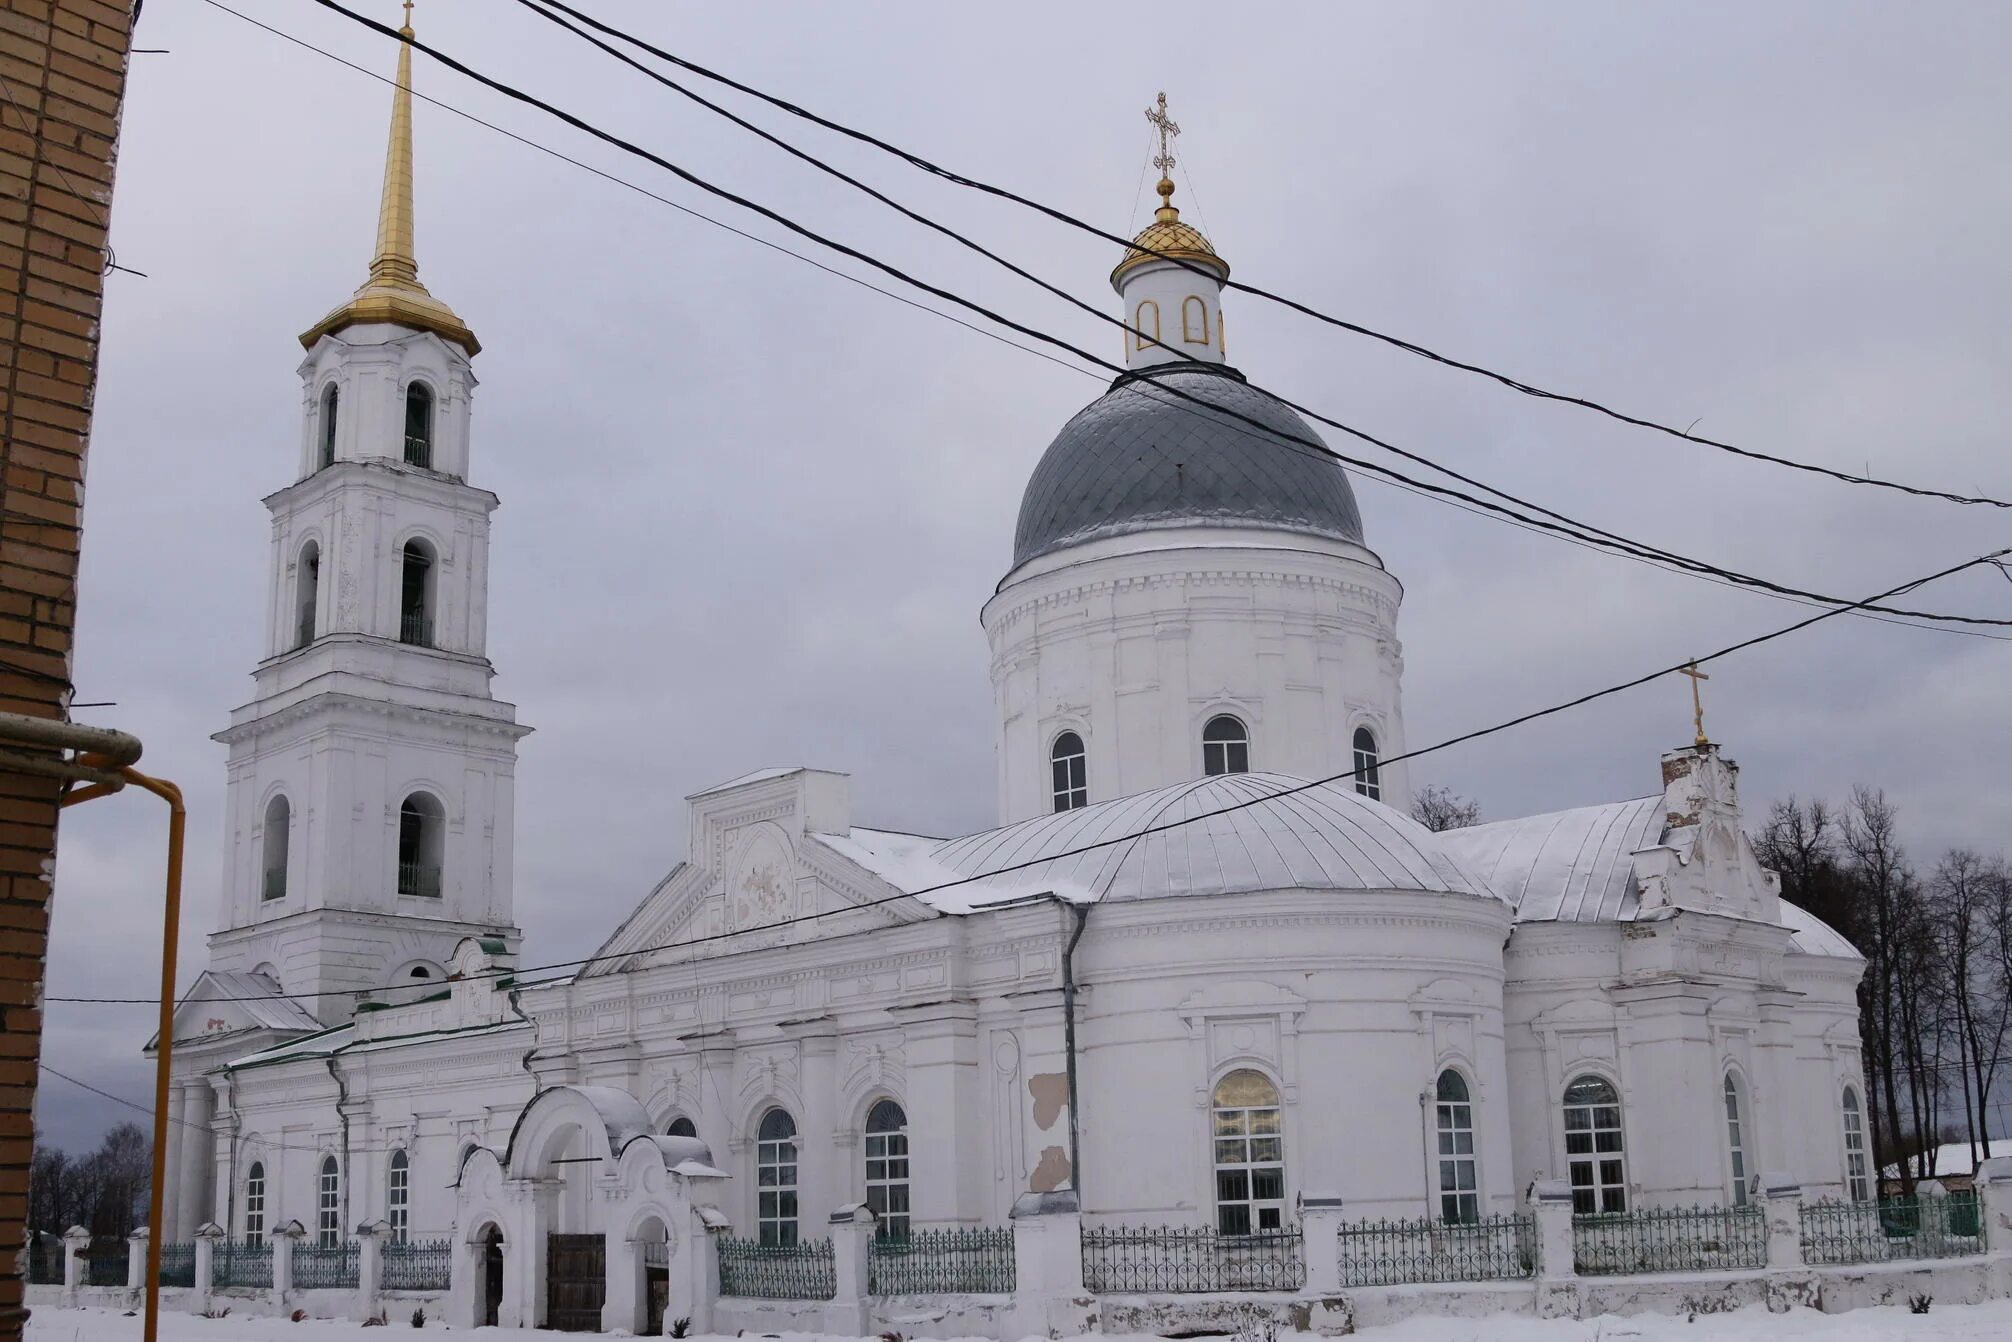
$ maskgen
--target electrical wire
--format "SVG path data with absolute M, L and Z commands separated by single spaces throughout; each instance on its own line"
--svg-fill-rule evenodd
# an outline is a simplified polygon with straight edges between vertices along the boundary
M 1633 426 L 1744 457 L 1839 480 L 1960 504 L 2012 508 L 2011 502 L 1980 494 L 1970 495 L 1910 485 L 1865 474 L 1858 475 L 1733 444 L 1622 411 L 1586 397 L 1549 390 L 1486 367 L 1449 356 L 1417 343 L 1329 314 L 1275 292 L 1230 279 L 1224 286 L 1280 305 L 1324 323 L 1389 345 L 1417 357 L 1488 379 L 1527 396 L 1572 405 Z M 878 137 L 823 116 L 651 44 L 623 30 L 603 22 L 560 0 L 539 0 L 587 26 L 706 79 L 769 104 L 789 114 L 893 156 L 922 171 L 953 184 L 1014 203 L 1117 246 L 1132 248 L 1212 278 L 1214 273 L 1185 258 L 1170 255 L 1099 228 L 1064 211 L 1012 191 L 951 170 Z M 535 10 L 530 0 L 517 1 Z
M 942 319 L 1082 376 L 1102 381 L 1096 373 L 829 266 L 796 251 L 750 233 L 488 121 L 440 99 L 414 91 L 421 100 L 678 211 L 917 310 Z M 1654 556 L 1590 543 L 1563 529 L 1526 520 L 1506 509 L 1481 510 L 1458 501 L 1466 496 L 1408 483 L 1408 476 L 1382 477 L 1370 471 L 1361 476 L 1364 481 L 1419 495 L 1486 519 L 1547 535 L 1599 552 L 1613 554 L 1657 567 L 1671 567 Z M 214 0 L 204 2 L 284 40 L 388 85 L 396 81 Z M 1687 570 L 1692 576 L 1798 604 L 1817 605 L 1834 599 L 1749 585 L 1706 571 Z M 1860 609 L 1852 612 L 1857 617 L 1912 628 L 2004 641 L 2012 638 L 1948 623 L 1918 624 Z M 1254 426 L 1296 451 L 1308 442 L 1323 456 L 1354 463 L 1316 441 L 1282 438 L 1263 425 Z M 1169 407 L 1190 414 L 1201 413 L 1187 405 L 1177 403 Z
M 685 168 L 531 94 L 486 75 L 430 45 L 351 10 L 334 0 L 313 1 L 395 41 L 403 42 L 506 97 L 533 106 L 633 156 L 649 161 L 704 191 L 758 215 L 824 247 L 880 271 L 916 289 L 969 310 L 1006 329 L 1066 351 L 1081 360 L 1124 377 L 1130 371 L 1055 336 L 1013 320 L 949 290 L 923 281 L 872 255 L 828 237 L 771 208 L 712 183 Z M 1695 573 L 1710 573 L 1741 584 L 1838 605 L 1862 604 L 1780 584 L 1634 542 L 1520 499 L 1362 431 L 1279 398 L 1273 399 L 1388 452 L 1420 463 L 1528 509 L 1558 519 L 1558 524 L 1524 516 L 1521 520 L 1545 530 L 1578 534 L 1602 548 L 1622 549 Z M 1318 439 L 1286 434 L 1255 419 L 1165 384 L 1154 384 L 1157 393 L 1174 396 L 1241 422 L 1283 444 L 1296 444 L 1365 471 L 1400 480 L 1432 494 L 1450 496 L 1491 511 L 1516 516 L 1513 510 L 1447 487 L 1429 484 L 1387 467 L 1334 451 Z M 959 240 L 1033 282 L 1077 304 L 1076 299 L 1017 266 L 860 184 L 891 207 Z M 1874 605 L 1868 609 L 1909 618 L 1972 625 L 2012 626 L 2012 620 L 1917 611 Z
M 90 1093 L 150 1118 L 155 1114 L 152 1108 L 98 1087 L 66 1073 L 44 1061 L 37 1064 L 39 1070 Z M 257 1141 L 255 1150 L 282 1150 L 321 1154 L 335 1154 L 338 1148 L 289 1144 L 261 1137 Z M 408 1149 L 403 1146 L 352 1146 L 345 1149 L 352 1155 L 388 1154 L 393 1151 Z M 193 1123 L 170 1113 L 168 1122 L 210 1135 L 211 1129 L 206 1125 Z
M 522 981 L 525 974 L 577 969 L 600 963 L 623 961 L 724 941 L 740 935 L 763 933 L 930 895 L 1140 839 L 1355 778 L 1353 769 L 1171 821 L 1147 826 L 1136 831 L 947 881 L 835 908 L 796 915 L 757 927 L 731 929 L 690 939 L 523 968 L 501 969 L 463 976 L 455 982 L 510 977 L 521 990 L 560 980 Z M 1379 770 L 1552 716 L 1784 637 L 1845 613 L 1844 609 L 1827 609 L 1791 624 L 1561 702 L 1380 760 Z M 1903 593 L 1974 567 L 1991 564 L 2011 554 L 2010 548 L 1969 559 L 1869 597 L 1868 602 Z M 320 997 L 363 996 L 383 989 L 311 994 L 272 994 L 209 998 L 203 1001 L 307 1000 Z M 81 1004 L 158 1005 L 158 999 L 50 996 L 44 1001 Z

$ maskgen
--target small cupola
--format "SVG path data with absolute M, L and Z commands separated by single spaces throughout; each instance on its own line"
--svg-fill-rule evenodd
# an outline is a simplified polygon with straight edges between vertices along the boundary
M 1153 161 L 1162 174 L 1156 188 L 1161 199 L 1152 223 L 1140 232 L 1111 274 L 1111 283 L 1125 305 L 1126 363 L 1132 369 L 1192 360 L 1222 364 L 1226 359 L 1221 306 L 1222 289 L 1230 268 L 1202 233 L 1184 221 L 1171 201 L 1176 188 L 1170 174 L 1175 163 L 1170 142 L 1181 130 L 1168 116 L 1163 91 L 1145 116 L 1159 130 L 1160 151 Z

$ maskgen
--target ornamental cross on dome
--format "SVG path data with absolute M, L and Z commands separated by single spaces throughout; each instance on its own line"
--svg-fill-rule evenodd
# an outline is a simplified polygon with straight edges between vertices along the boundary
M 1702 747 L 1710 744 L 1704 728 L 1704 719 L 1702 707 L 1700 682 L 1711 678 L 1708 674 L 1699 670 L 1694 661 L 1679 669 L 1679 673 L 1691 679 L 1694 709 L 1695 742 L 1697 746 Z
M 1145 114 L 1147 120 L 1157 128 L 1159 141 L 1159 154 L 1152 162 L 1160 170 L 1163 177 L 1169 177 L 1176 161 L 1170 147 L 1170 139 L 1181 134 L 1180 127 L 1168 115 L 1166 94 L 1162 91 L 1157 94 L 1156 106 L 1146 109 Z

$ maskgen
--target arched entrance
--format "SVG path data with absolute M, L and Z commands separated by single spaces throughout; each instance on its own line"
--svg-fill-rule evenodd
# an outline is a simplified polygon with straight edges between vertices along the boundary
M 500 1310 L 503 1297 L 503 1277 L 504 1267 L 503 1236 L 500 1228 L 492 1224 L 477 1238 L 480 1245 L 478 1291 L 478 1326 L 500 1327 Z

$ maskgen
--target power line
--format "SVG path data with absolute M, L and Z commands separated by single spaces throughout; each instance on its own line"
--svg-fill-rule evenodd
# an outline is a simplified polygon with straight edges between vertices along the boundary
M 90 1093 L 152 1119 L 155 1114 L 152 1108 L 103 1089 L 63 1072 L 46 1062 L 37 1062 L 39 1070 Z M 333 1154 L 335 1149 L 341 1149 L 352 1155 L 387 1154 L 392 1151 L 406 1149 L 401 1146 L 377 1147 L 372 1146 L 337 1148 L 290 1144 L 258 1137 L 257 1149 L 298 1151 L 316 1154 Z M 167 1119 L 171 1123 L 210 1135 L 212 1130 L 206 1125 L 189 1122 L 171 1113 Z
M 1227 279 L 1224 286 L 1278 304 L 1332 326 L 1358 334 L 1447 367 L 1484 377 L 1525 395 L 1580 407 L 1623 423 L 1748 458 L 1837 479 L 1960 504 L 2012 509 L 2012 503 L 1985 495 L 1970 495 L 1914 486 L 1867 475 L 1859 475 L 1743 447 L 1609 407 L 1590 398 L 1549 390 L 1494 370 L 1440 353 L 1420 344 L 1324 312 L 1274 292 L 1243 282 Z M 919 155 L 867 133 L 825 117 L 653 45 L 621 29 L 602 22 L 561 0 L 540 0 L 572 18 L 658 58 L 831 131 L 880 150 L 945 181 L 1029 208 L 1078 230 L 1121 247 L 1132 248 L 1199 274 L 1213 274 L 1194 262 L 1145 247 L 1036 200 L 943 167 Z M 518 2 L 536 10 L 528 0 Z
M 1098 379 L 1098 374 L 1018 342 L 827 265 L 801 253 L 745 231 L 665 197 L 635 183 L 585 163 L 548 146 L 508 130 L 442 100 L 418 92 L 420 99 L 504 136 L 728 232 L 798 260 L 821 271 L 1044 360 L 1082 376 Z M 1283 436 L 1245 416 L 1235 416 L 1292 450 L 1315 449 L 1319 455 L 1364 467 L 1363 480 L 1422 496 L 1484 518 L 1557 538 L 1595 551 L 1617 555 L 1656 567 L 1673 568 L 1654 551 L 1636 552 L 1583 539 L 1571 531 L 1524 518 L 1510 510 L 1477 501 L 1479 508 L 1460 502 L 1469 497 L 1456 491 L 1445 491 L 1394 472 L 1377 473 L 1380 469 L 1336 453 L 1318 441 Z M 1750 585 L 1740 577 L 1722 576 L 1708 566 L 1684 568 L 1680 569 L 1704 580 L 1727 584 L 1798 604 L 1817 605 L 1836 602 L 1840 599 L 1789 589 L 1776 590 L 1770 585 Z M 204 0 L 214 7 L 305 49 L 388 85 L 395 81 L 223 4 L 220 0 Z M 2011 642 L 2007 637 L 1961 627 L 1962 617 L 1949 617 L 1950 623 L 1917 624 L 1863 610 L 1852 611 L 1857 617 L 1908 627 Z M 1169 407 L 1191 415 L 1203 413 L 1182 403 Z M 1939 622 L 1945 618 L 1918 612 L 1921 617 Z M 1209 409 L 1215 409 L 1193 397 L 1181 397 Z M 1435 469 L 1446 469 L 1427 461 Z M 1100 318 L 1108 319 L 1107 314 L 1097 313 Z M 1894 612 L 1905 616 L 1914 612 Z
M 332 0 L 314 2 L 394 40 L 411 45 L 458 72 L 512 99 L 535 107 L 631 155 L 653 163 L 703 191 L 746 209 L 830 250 L 877 269 L 921 291 L 967 309 L 1007 329 L 1071 353 L 1082 360 L 1127 378 L 1130 371 L 1051 334 L 1010 319 L 954 292 L 919 279 L 870 254 L 826 236 L 770 208 L 713 183 L 659 155 L 630 142 L 544 100 L 484 74 L 416 38 L 357 13 Z M 1631 541 L 1501 491 L 1372 435 L 1274 396 L 1280 403 L 1393 454 L 1421 463 L 1527 509 L 1558 519 L 1558 524 L 1524 516 L 1521 520 L 1546 530 L 1576 534 L 1596 545 L 1633 552 L 1691 572 L 1715 574 L 1733 582 L 1837 605 L 1863 604 L 1787 586 Z M 1401 480 L 1419 489 L 1459 499 L 1491 511 L 1519 517 L 1513 510 L 1447 487 L 1429 484 L 1389 468 L 1334 451 L 1316 438 L 1300 438 L 1166 384 L 1156 384 L 1154 389 L 1239 421 L 1289 447 L 1294 443 L 1365 471 Z M 1872 606 L 1872 610 L 1919 619 L 1962 624 L 2012 626 L 2012 621 Z M 995 254 L 874 192 L 878 199 L 990 256 Z M 996 255 L 999 263 L 1073 302 L 1080 301 Z
M 834 909 L 814 911 L 756 927 L 733 929 L 681 941 L 523 968 L 490 971 L 462 976 L 461 981 L 576 969 L 598 963 L 620 961 L 708 944 L 752 933 L 770 933 L 780 929 L 933 894 L 1107 848 L 1355 778 L 1354 769 L 1128 833 L 967 876 Z M 1845 613 L 1847 608 L 1833 608 L 1772 631 L 1742 640 L 1700 657 L 1693 658 L 1506 720 L 1378 761 L 1379 769 L 1489 736 L 1632 689 L 1677 672 L 1723 658 L 1781 638 Z M 1967 560 L 1866 598 L 1860 605 L 1897 595 L 2012 554 L 2008 548 Z M 363 995 L 379 990 L 343 990 L 324 994 L 275 994 L 212 998 L 204 1001 L 266 1000 Z M 158 1005 L 158 998 L 49 997 L 49 1002 Z M 518 982 L 514 988 L 542 986 Z

